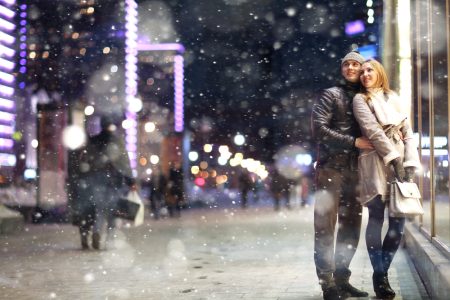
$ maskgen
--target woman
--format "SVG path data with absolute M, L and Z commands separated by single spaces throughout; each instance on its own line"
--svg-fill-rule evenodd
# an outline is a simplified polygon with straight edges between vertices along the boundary
M 363 88 L 363 92 L 356 95 L 353 101 L 353 110 L 362 132 L 374 146 L 375 150 L 361 150 L 359 157 L 359 175 L 361 187 L 360 202 L 368 207 L 369 213 L 369 219 L 366 234 L 366 243 L 373 270 L 373 285 L 377 298 L 388 299 L 393 298 L 395 294 L 388 281 L 388 270 L 402 238 L 405 221 L 405 217 L 389 217 L 389 230 L 381 241 L 381 233 L 384 220 L 384 213 L 389 197 L 389 183 L 396 179 L 400 181 L 413 181 L 415 170 L 420 167 L 417 149 L 413 139 L 413 134 L 407 119 L 408 114 L 401 110 L 403 106 L 397 94 L 390 90 L 387 75 L 382 65 L 377 60 L 368 60 L 362 66 L 360 78 Z

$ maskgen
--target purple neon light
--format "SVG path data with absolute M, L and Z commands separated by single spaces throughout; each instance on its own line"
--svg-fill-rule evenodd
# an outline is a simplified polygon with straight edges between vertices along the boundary
M 140 51 L 164 51 L 171 50 L 176 51 L 181 54 L 185 52 L 185 48 L 182 44 L 174 43 L 151 44 L 144 43 L 141 43 L 137 44 L 137 49 Z
M 175 95 L 174 93 L 175 101 L 174 114 L 175 124 L 174 124 L 176 132 L 182 132 L 184 128 L 184 85 L 183 81 L 184 75 L 184 69 L 183 65 L 184 61 L 182 55 L 176 55 L 174 58 L 174 73 L 175 80 L 174 84 L 175 88 Z
M 345 26 L 345 33 L 348 35 L 353 35 L 364 32 L 365 28 L 363 21 L 359 20 L 357 20 L 355 21 L 346 23 Z
M 183 57 L 180 55 L 176 55 L 174 58 L 174 75 L 175 79 L 174 86 L 174 117 L 175 121 L 174 128 L 176 132 L 182 132 L 184 128 L 184 74 Z M 176 51 L 180 54 L 184 53 L 185 49 L 183 45 L 178 43 L 151 44 L 145 43 L 138 43 L 136 48 L 140 51 L 167 51 L 169 50 Z
M 130 135 L 126 137 L 126 142 L 132 144 L 138 143 L 137 142 L 137 136 L 134 136 Z
M 14 5 L 16 2 L 16 0 L 0 0 L 0 2 L 2 2 L 8 5 Z
M 14 101 L 6 98 L 13 98 L 15 91 L 14 87 L 9 86 L 14 84 L 15 76 L 11 73 L 15 67 L 15 63 L 9 60 L 15 57 L 16 52 L 12 47 L 8 47 L 8 45 L 14 46 L 16 39 L 14 31 L 16 29 L 16 25 L 11 21 L 16 14 L 13 7 L 9 8 L 8 6 L 12 6 L 17 2 L 14 0 L 0 0 L 3 5 L 0 5 L 0 56 L 0 69 L 4 70 L 0 72 L 0 93 L 4 98 L 0 98 L 0 121 L 9 123 L 10 125 L 4 124 L 0 124 L 0 134 L 7 137 L 0 138 L 0 149 L 3 151 L 12 149 L 14 145 L 14 140 L 9 138 L 14 132 L 14 126 L 15 114 L 8 111 L 14 110 L 15 105 Z M 14 166 L 16 162 L 15 155 L 7 153 L 0 153 L 0 165 L 5 166 Z
M 16 25 L 15 24 L 5 20 L 1 18 L 0 19 L 0 28 L 7 30 L 13 31 L 16 27 Z
M 7 109 L 9 110 L 14 109 L 15 105 L 13 101 L 8 99 L 0 98 L 0 107 L 3 108 Z
M 15 79 L 15 77 L 11 74 L 5 73 L 0 71 L 0 80 L 6 83 L 13 83 Z
M 1 111 L 0 112 L 0 120 L 8 122 L 11 122 L 15 120 L 15 116 L 14 114 Z
M 127 106 L 126 117 L 130 126 L 126 130 L 126 146 L 130 159 L 130 165 L 134 171 L 137 167 L 137 137 L 137 114 L 131 108 L 132 101 L 135 101 L 135 96 L 137 92 L 137 82 L 136 80 L 137 76 L 130 74 L 136 74 L 137 70 L 137 51 L 136 47 L 137 31 L 137 18 L 138 14 L 137 9 L 138 6 L 135 0 L 125 0 L 126 8 L 126 20 L 125 29 L 126 27 L 125 40 L 126 47 L 125 66 L 126 71 L 125 74 L 126 78 L 125 85 L 125 89 Z
M 12 148 L 14 143 L 13 140 L 10 139 L 0 138 L 0 148 L 12 149 L 10 148 Z
M 14 128 L 10 126 L 2 125 L 0 125 L 0 133 L 12 135 L 14 132 Z
M 0 54 L 4 54 L 8 57 L 13 57 L 15 54 L 15 50 L 12 49 L 0 44 Z M 0 38 L 1 41 L 1 36 Z M 0 34 L 1 35 L 1 31 Z
M 26 67 L 27 61 L 26 56 L 27 58 L 27 52 L 26 50 L 27 46 L 26 42 L 27 38 L 26 34 L 27 30 L 26 27 L 27 23 L 26 19 L 27 15 L 27 4 L 23 4 L 19 6 L 21 11 L 19 15 L 21 20 L 20 21 L 20 40 L 21 42 L 19 46 L 20 50 L 20 58 L 19 62 L 20 66 L 19 71 L 22 74 L 26 74 L 27 69 Z M 26 85 L 24 81 L 23 81 L 18 84 L 19 89 L 25 89 Z
M 4 6 L 0 5 L 0 15 L 2 15 L 10 19 L 11 19 L 15 16 L 15 12 L 11 10 Z
M 12 44 L 15 42 L 16 38 L 10 35 L 0 31 L 0 41 L 2 41 L 8 44 Z
M 0 94 L 4 95 L 5 96 L 12 96 L 14 93 L 14 89 L 8 86 L 2 85 L 0 83 Z
M 137 146 L 135 145 L 131 145 L 128 153 L 130 160 L 131 161 L 135 161 L 137 162 Z M 134 168 L 138 167 L 137 166 L 137 163 L 136 165 Z
M 9 70 L 13 70 L 15 66 L 16 65 L 12 62 L 7 60 L 0 57 L 0 67 L 2 67 L 4 69 Z

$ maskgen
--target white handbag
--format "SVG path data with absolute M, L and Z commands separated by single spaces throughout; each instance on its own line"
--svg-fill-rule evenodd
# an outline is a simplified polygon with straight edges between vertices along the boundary
M 114 213 L 115 216 L 132 222 L 132 225 L 137 227 L 143 224 L 144 220 L 144 204 L 138 192 L 134 190 L 130 190 L 125 197 L 123 197 L 118 200 L 117 207 Z
M 420 192 L 416 183 L 412 182 L 401 182 L 395 181 L 390 184 L 390 195 L 389 212 L 390 216 L 397 217 L 412 217 L 425 214 L 420 200 L 421 198 Z

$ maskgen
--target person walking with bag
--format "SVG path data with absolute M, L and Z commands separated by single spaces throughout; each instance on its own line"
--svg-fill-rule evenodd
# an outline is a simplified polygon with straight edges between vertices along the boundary
M 316 164 L 315 185 L 314 228 L 315 232 L 314 255 L 317 275 L 323 291 L 323 299 L 328 300 L 343 299 L 349 297 L 367 297 L 368 293 L 357 289 L 348 282 L 351 274 L 349 266 L 357 248 L 360 236 L 362 215 L 362 206 L 357 200 L 357 165 L 358 149 L 372 149 L 370 142 L 361 136 L 359 127 L 353 115 L 352 106 L 353 97 L 360 89 L 360 83 L 359 78 L 361 65 L 365 60 L 358 52 L 353 51 L 344 56 L 341 62 L 341 73 L 345 81 L 341 84 L 324 90 L 313 106 L 312 117 L 312 126 L 313 136 L 317 144 L 318 155 Z M 335 248 L 335 233 L 337 219 L 338 223 Z
M 85 250 L 89 249 L 89 245 L 88 238 L 94 224 L 95 218 L 95 207 L 90 198 L 89 193 L 87 193 L 87 184 L 85 176 L 85 173 L 81 172 L 80 163 L 84 153 L 84 149 L 78 149 L 70 152 L 69 153 L 68 182 L 68 188 L 69 204 L 71 215 L 72 224 L 78 227 L 81 240 L 81 249 Z
M 405 217 L 399 217 L 389 216 L 389 223 L 388 230 L 385 236 L 381 238 L 385 211 L 389 197 L 389 182 L 396 180 L 401 181 L 413 181 L 415 170 L 420 168 L 420 163 L 417 148 L 413 138 L 413 133 L 408 120 L 409 114 L 402 109 L 405 105 L 394 91 L 390 90 L 387 75 L 383 67 L 378 61 L 371 59 L 363 63 L 360 78 L 363 88 L 363 92 L 356 95 L 353 101 L 353 110 L 362 132 L 370 140 L 375 150 L 360 150 L 359 161 L 359 174 L 361 190 L 360 202 L 368 207 L 369 217 L 366 233 L 366 242 L 370 260 L 373 268 L 373 285 L 377 298 L 390 299 L 396 296 L 388 281 L 388 272 L 393 259 L 402 238 L 405 221 Z
M 114 213 L 117 207 L 118 200 L 121 196 L 126 184 L 129 190 L 136 190 L 135 180 L 132 175 L 129 158 L 123 140 L 118 136 L 116 123 L 112 116 L 101 116 L 101 132 L 97 135 L 90 137 L 83 153 L 80 165 L 80 172 L 85 183 L 79 187 L 85 190 L 81 194 L 85 196 L 92 204 L 95 209 L 95 216 L 92 231 L 92 247 L 97 250 L 100 249 L 101 237 L 103 233 L 107 233 L 107 240 L 112 239 L 115 226 L 115 218 Z
M 150 210 L 152 215 L 155 220 L 158 220 L 160 216 L 160 212 L 164 199 L 164 195 L 167 183 L 166 179 L 160 168 L 156 168 L 151 175 L 150 186 L 150 193 L 149 197 L 150 203 Z

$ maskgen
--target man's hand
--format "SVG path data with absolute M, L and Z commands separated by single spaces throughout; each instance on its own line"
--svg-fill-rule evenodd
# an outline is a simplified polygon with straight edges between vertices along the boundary
M 360 138 L 356 138 L 355 143 L 355 147 L 357 147 L 359 149 L 366 150 L 370 150 L 374 149 L 374 148 L 371 142 L 365 137 L 358 137 Z

